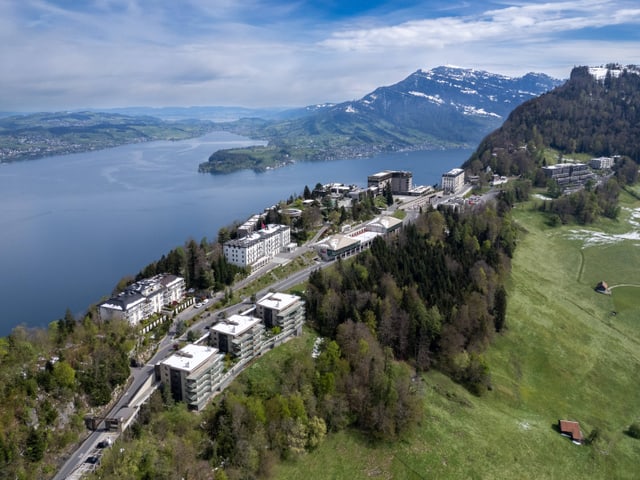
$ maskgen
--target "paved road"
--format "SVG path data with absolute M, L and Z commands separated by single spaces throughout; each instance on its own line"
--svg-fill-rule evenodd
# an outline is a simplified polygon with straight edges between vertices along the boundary
M 62 480 L 79 479 L 85 474 L 96 468 L 96 464 L 86 461 L 91 458 L 100 458 L 103 450 L 97 447 L 98 443 L 108 439 L 113 443 L 119 434 L 115 432 L 107 432 L 103 420 L 98 426 L 98 430 L 91 432 L 70 457 L 66 461 L 53 480 Z M 179 338 L 175 338 L 172 333 L 162 338 L 154 355 L 144 366 L 137 368 L 132 368 L 130 382 L 124 393 L 117 400 L 105 417 L 116 417 L 118 412 L 125 407 L 137 407 L 137 402 L 131 405 L 131 399 L 137 397 L 140 390 L 154 375 L 154 366 L 173 352 L 173 346 L 176 340 L 185 340 L 187 331 Z M 250 308 L 253 304 L 239 303 L 213 312 L 205 310 L 205 306 L 198 308 L 191 306 L 179 313 L 175 320 L 189 321 L 199 314 L 200 318 L 188 329 L 203 333 L 206 332 L 205 327 L 210 325 L 218 319 L 218 313 L 223 312 L 227 316 L 244 311 Z M 296 272 L 287 278 L 276 282 L 256 294 L 257 298 L 273 290 L 285 290 L 306 280 L 313 269 L 328 267 L 331 263 L 314 263 L 303 270 Z M 304 254 L 312 249 L 312 245 L 328 227 L 323 227 L 311 241 L 287 255 L 289 260 Z M 238 290 L 258 277 L 267 273 L 279 265 L 272 263 L 235 285 L 233 289 Z M 222 298 L 223 293 L 219 293 L 209 302 L 214 303 Z

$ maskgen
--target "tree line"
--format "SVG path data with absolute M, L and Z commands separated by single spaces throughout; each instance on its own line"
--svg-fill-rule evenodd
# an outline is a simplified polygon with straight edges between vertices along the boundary
M 419 370 L 438 367 L 479 395 L 489 384 L 489 374 L 481 354 L 495 333 L 505 327 L 506 294 L 503 283 L 510 270 L 510 260 L 516 245 L 516 229 L 507 215 L 499 215 L 497 207 L 485 206 L 469 211 L 458 212 L 452 209 L 431 210 L 423 214 L 415 223 L 404 228 L 396 240 L 390 242 L 377 238 L 370 249 L 349 262 L 338 261 L 333 271 L 318 270 L 310 276 L 306 293 L 308 321 L 325 337 L 335 338 L 341 325 L 349 321 L 366 324 L 382 348 L 390 348 L 395 358 L 408 362 Z

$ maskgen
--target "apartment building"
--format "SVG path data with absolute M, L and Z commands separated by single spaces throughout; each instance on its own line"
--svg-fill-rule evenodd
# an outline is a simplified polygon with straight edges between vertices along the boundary
M 184 278 L 169 274 L 160 274 L 153 277 L 135 282 L 119 294 L 98 305 L 99 317 L 104 321 L 119 319 L 128 321 L 131 325 L 135 325 L 157 313 L 161 312 L 163 307 L 184 298 L 185 292 L 185 283 Z
M 454 194 L 460 192 L 464 188 L 465 178 L 465 173 L 463 169 L 455 168 L 442 175 L 441 185 L 443 190 L 445 194 Z
M 223 363 L 224 355 L 215 348 L 204 346 L 189 344 L 155 366 L 156 377 L 169 389 L 174 401 L 185 402 L 190 410 L 200 410 L 204 407 L 215 392 L 223 373 Z
M 303 325 L 305 320 L 305 312 L 304 301 L 298 296 L 284 293 L 272 292 L 262 297 L 256 302 L 255 315 L 261 319 L 267 329 L 271 329 L 275 327 L 279 327 L 281 331 L 280 333 L 286 336 L 294 335 L 296 336 L 301 334 Z
M 385 170 L 368 176 L 367 181 L 368 188 L 377 188 L 378 193 L 382 193 L 387 186 L 390 186 L 392 194 L 403 194 L 411 191 L 413 187 L 412 182 L 413 176 L 411 172 L 407 171 L 399 171 Z
M 253 316 L 235 314 L 211 327 L 210 332 L 210 338 L 211 342 L 221 353 L 230 354 L 239 359 L 249 359 L 259 354 L 263 339 L 264 329 L 261 319 Z
M 583 163 L 564 163 L 542 167 L 542 169 L 548 179 L 554 179 L 563 190 L 569 190 L 582 188 L 587 181 L 593 178 L 593 174 L 589 166 Z
M 254 270 L 265 265 L 277 254 L 284 250 L 290 242 L 290 227 L 283 225 L 277 225 L 271 224 L 242 238 L 231 240 L 224 243 L 223 250 L 226 260 L 230 263 L 237 266 Z

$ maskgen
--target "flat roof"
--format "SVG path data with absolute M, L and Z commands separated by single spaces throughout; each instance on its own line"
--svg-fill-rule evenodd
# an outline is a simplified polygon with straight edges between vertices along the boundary
M 196 369 L 219 352 L 217 348 L 192 344 L 188 344 L 180 350 L 161 362 L 162 364 L 178 370 L 182 370 L 187 372 L 191 372 Z
M 388 175 L 392 173 L 393 172 L 389 170 L 385 170 L 373 174 L 369 176 L 370 178 L 379 177 L 383 177 Z
M 231 335 L 235 336 L 243 334 L 245 332 L 261 321 L 259 318 L 247 315 L 234 314 L 230 317 L 217 323 L 211 327 L 211 330 L 227 335 Z
M 282 310 L 288 307 L 301 299 L 298 296 L 284 293 L 277 292 L 273 292 L 266 295 L 260 299 L 256 303 L 259 305 L 269 309 L 276 310 Z

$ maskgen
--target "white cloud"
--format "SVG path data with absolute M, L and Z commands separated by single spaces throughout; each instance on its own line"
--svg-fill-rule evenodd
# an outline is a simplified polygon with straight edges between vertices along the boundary
M 22 0 L 18 2 L 0 2 L 0 65 L 0 83 L 3 87 L 0 110 L 58 109 L 136 105 L 302 105 L 358 99 L 378 86 L 394 83 L 415 70 L 449 63 L 511 75 L 539 71 L 565 78 L 574 65 L 611 63 L 640 63 L 640 37 L 602 40 L 571 39 L 572 33 L 581 29 L 640 23 L 640 11 L 632 1 L 585 1 L 512 4 L 473 15 L 454 16 L 446 10 L 441 18 L 426 18 L 417 7 L 411 20 L 382 23 L 399 17 L 408 18 L 408 13 L 340 19 L 333 21 L 295 16 L 305 4 L 293 2 L 264 4 L 264 0 L 249 2 L 196 0 L 180 2 L 145 2 L 138 0 L 95 0 L 64 9 L 52 0 Z

